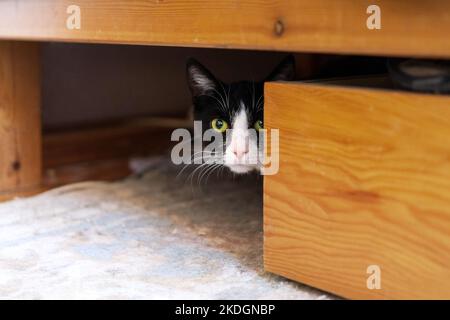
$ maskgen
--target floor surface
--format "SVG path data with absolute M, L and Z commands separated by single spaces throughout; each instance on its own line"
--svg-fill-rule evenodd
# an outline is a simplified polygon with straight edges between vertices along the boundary
M 133 177 L 114 183 L 92 182 L 70 185 L 30 198 L 16 200 L 0 204 L 0 299 L 237 299 L 326 299 L 332 297 L 319 291 L 264 272 L 262 264 L 262 211 L 261 178 L 256 176 L 238 177 L 216 172 L 200 177 L 199 170 L 194 174 L 189 169 L 178 175 L 180 168 L 167 167 L 164 161 L 156 159 L 143 177 Z

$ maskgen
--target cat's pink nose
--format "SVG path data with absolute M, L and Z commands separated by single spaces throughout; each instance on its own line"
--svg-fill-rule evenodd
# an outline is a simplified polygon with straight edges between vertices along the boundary
M 233 148 L 233 150 L 232 150 L 235 155 L 239 160 L 248 153 L 248 148 L 247 146 L 243 148 Z

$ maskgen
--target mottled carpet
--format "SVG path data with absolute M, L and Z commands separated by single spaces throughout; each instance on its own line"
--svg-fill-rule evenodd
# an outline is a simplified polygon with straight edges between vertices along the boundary
M 262 265 L 262 210 L 261 179 L 255 176 L 237 177 L 212 173 L 206 183 L 206 174 L 200 182 L 197 174 L 191 176 L 189 170 L 177 177 L 180 168 L 174 169 L 161 160 L 153 162 L 146 174 L 140 177 L 136 176 L 114 183 L 92 182 L 70 185 L 30 198 L 16 200 L 0 204 L 0 299 L 255 299 L 325 299 L 330 297 L 324 293 L 264 272 Z

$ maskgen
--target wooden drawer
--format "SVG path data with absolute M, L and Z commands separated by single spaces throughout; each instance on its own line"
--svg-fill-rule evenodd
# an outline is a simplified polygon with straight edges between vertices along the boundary
M 360 88 L 320 83 L 267 83 L 265 90 L 265 126 L 269 129 L 276 128 L 280 129 L 280 165 L 278 174 L 264 177 L 264 262 L 266 270 L 348 298 L 365 299 L 450 298 L 450 97 L 401 92 L 390 90 Z M 375 279 L 380 279 L 381 289 L 367 287 Z

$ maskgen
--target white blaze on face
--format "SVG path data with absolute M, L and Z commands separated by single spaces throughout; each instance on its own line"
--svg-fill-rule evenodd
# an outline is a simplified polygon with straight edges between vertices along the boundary
M 236 114 L 232 122 L 231 134 L 226 137 L 231 140 L 227 142 L 227 147 L 225 153 L 225 165 L 229 167 L 231 171 L 238 173 L 245 173 L 254 170 L 258 168 L 258 164 L 257 157 L 258 159 L 257 140 L 255 129 L 249 129 L 249 125 L 248 116 L 244 105 L 241 101 L 240 105 L 240 109 Z

